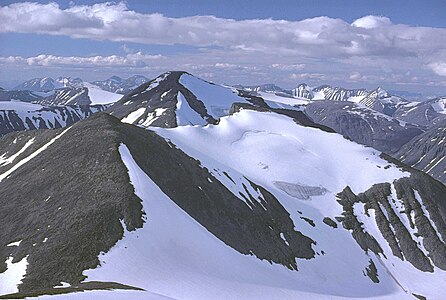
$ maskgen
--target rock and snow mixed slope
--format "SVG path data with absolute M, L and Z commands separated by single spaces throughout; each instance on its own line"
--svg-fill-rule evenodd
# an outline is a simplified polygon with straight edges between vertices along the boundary
M 403 169 L 381 157 L 378 151 L 358 145 L 336 134 L 300 125 L 287 115 L 241 108 L 237 113 L 219 118 L 219 124 L 157 128 L 155 132 L 120 122 L 117 118 L 104 114 L 95 115 L 66 129 L 12 133 L 0 139 L 0 192 L 1 218 L 5 223 L 0 232 L 0 272 L 4 274 L 26 258 L 26 274 L 21 271 L 8 278 L 21 296 L 113 288 L 121 291 L 108 297 L 128 297 L 186 299 L 242 299 L 351 298 L 413 299 L 413 294 L 441 299 L 446 266 L 445 248 L 446 230 L 445 186 L 420 172 Z M 107 296 L 106 292 L 89 292 L 86 296 Z M 140 287 L 146 291 L 126 291 Z
M 389 154 L 396 152 L 405 144 L 415 137 L 423 132 L 422 128 L 412 124 L 401 121 L 378 112 L 367 107 L 350 102 L 326 101 L 316 101 L 305 106 L 305 112 L 314 122 L 325 125 L 333 129 L 337 132 L 349 138 L 358 143 L 366 145 Z
M 51 78 L 47 77 L 45 78 L 36 78 L 25 82 L 17 87 L 12 91 L 0 91 L 0 99 L 5 98 L 5 100 L 18 100 L 28 102 L 34 102 L 49 105 L 84 105 L 107 104 L 115 102 L 122 97 L 122 92 L 124 87 L 116 87 L 121 93 L 111 91 L 97 82 L 93 84 L 83 81 L 79 78 L 60 77 L 55 80 Z M 145 80 L 135 76 L 122 83 L 126 86 L 125 91 L 130 91 L 131 88 L 135 88 Z M 134 82 L 131 86 L 129 82 Z
M 407 105 L 410 102 L 400 97 L 391 95 L 381 88 L 378 88 L 368 93 L 364 98 L 363 98 L 358 102 L 374 110 L 393 117 L 395 113 L 398 108 L 403 105 Z
M 115 116 L 122 119 L 127 123 L 144 126 L 173 127 L 185 125 L 202 125 L 210 123 L 217 123 L 220 117 L 228 115 L 231 107 L 234 102 L 247 102 L 245 98 L 238 96 L 238 94 L 230 88 L 207 82 L 185 72 L 167 72 L 135 89 L 113 105 L 108 111 Z
M 394 157 L 411 166 L 412 166 L 429 174 L 438 180 L 446 184 L 446 118 L 444 120 L 435 125 L 427 131 L 414 138 L 402 147 L 398 153 L 394 154 Z
M 396 111 L 394 115 L 397 118 L 403 121 L 410 122 L 422 126 L 429 127 L 434 126 L 442 121 L 446 119 L 446 97 L 440 97 L 421 102 L 414 102 L 404 105 L 400 106 Z
M 278 100 L 285 97 L 284 101 L 292 101 L 286 98 L 294 98 L 302 102 L 296 104 L 305 104 L 305 102 L 322 100 L 339 101 L 348 101 L 362 104 L 377 111 L 392 116 L 399 106 L 409 103 L 409 102 L 398 96 L 391 95 L 384 90 L 380 88 L 371 91 L 364 89 L 347 89 L 340 87 L 333 87 L 328 85 L 324 85 L 317 87 L 311 87 L 304 83 L 299 85 L 295 88 L 290 90 L 286 90 L 271 84 L 266 85 L 245 87 L 246 86 L 236 86 L 238 89 L 251 92 L 260 96 L 270 97 L 274 97 Z
M 72 124 L 87 117 L 96 112 L 104 110 L 105 106 L 101 105 L 85 106 L 78 106 L 74 105 L 68 106 L 42 106 L 42 105 L 16 101 L 0 101 L 0 136 L 15 131 L 57 128 L 61 128 Z
M 41 104 L 54 106 L 55 105 L 101 105 L 110 104 L 115 102 L 122 98 L 123 95 L 106 91 L 105 91 L 96 86 L 92 84 L 87 83 L 83 83 L 83 87 L 68 87 L 56 90 L 55 90 L 53 94 L 40 100 L 34 102 Z

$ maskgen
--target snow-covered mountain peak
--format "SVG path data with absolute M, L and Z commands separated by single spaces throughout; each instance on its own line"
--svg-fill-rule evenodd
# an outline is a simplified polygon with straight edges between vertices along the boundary
M 183 71 L 171 71 L 162 74 L 155 78 L 139 86 L 124 97 L 109 109 L 113 114 L 121 118 L 126 122 L 143 126 L 150 126 L 173 127 L 184 125 L 204 125 L 210 123 L 216 123 L 220 117 L 228 115 L 231 107 L 234 102 L 246 102 L 245 98 L 241 97 L 231 88 L 208 82 L 195 76 Z

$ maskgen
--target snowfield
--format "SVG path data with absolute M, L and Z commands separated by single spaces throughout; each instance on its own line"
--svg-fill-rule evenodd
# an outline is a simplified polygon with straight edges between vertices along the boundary
M 43 106 L 38 104 L 34 104 L 20 101 L 0 101 L 0 110 L 6 110 L 25 111 L 35 111 L 40 109 L 44 107 Z
M 345 139 L 340 134 L 332 134 L 313 128 L 298 126 L 291 118 L 274 113 L 244 110 L 231 116 L 221 118 L 219 125 L 195 126 L 184 126 L 170 129 L 152 128 L 160 135 L 170 140 L 189 155 L 198 159 L 206 164 L 208 156 L 224 165 L 232 168 L 263 185 L 274 188 L 274 182 L 279 181 L 300 183 L 310 186 L 322 186 L 335 194 L 349 185 L 355 193 L 363 192 L 375 183 L 386 182 L 409 175 L 395 167 L 383 168 L 390 164 L 379 157 L 379 151 L 356 144 Z
M 328 258 L 316 262 L 307 261 L 299 272 L 289 270 L 283 266 L 268 263 L 251 256 L 242 255 L 226 245 L 210 233 L 182 210 L 159 189 L 155 184 L 138 166 L 125 145 L 121 145 L 119 149 L 122 159 L 128 169 L 131 182 L 135 189 L 135 194 L 142 199 L 147 218 L 143 228 L 132 232 L 125 232 L 125 237 L 107 253 L 99 257 L 102 266 L 92 270 L 85 271 L 89 281 L 113 281 L 146 289 L 152 293 L 175 299 L 308 299 L 319 298 L 340 299 L 344 296 L 371 297 L 378 299 L 391 299 L 395 297 L 411 299 L 400 288 L 389 279 L 384 271 L 382 275 L 383 283 L 378 290 L 371 281 L 358 270 L 345 272 L 351 264 L 360 260 L 365 266 L 368 259 L 356 245 L 352 253 L 344 253 L 345 261 L 332 263 Z M 350 233 L 339 230 L 345 238 L 345 242 L 351 241 Z M 341 241 L 334 247 L 345 249 Z M 343 264 L 343 269 L 334 269 L 338 264 Z M 328 267 L 328 262 L 333 268 Z
M 209 115 L 210 115 L 216 119 L 228 115 L 231 107 L 234 102 L 247 102 L 245 98 L 239 96 L 230 88 L 225 87 L 207 82 L 196 77 L 186 73 L 186 74 L 181 75 L 179 82 L 193 93 L 197 99 L 203 102 Z
M 263 92 L 258 92 L 259 95 L 265 100 L 273 102 L 285 104 L 290 106 L 299 105 L 305 105 L 309 103 L 309 100 L 304 98 L 296 97 L 287 97 L 279 96 L 273 93 Z
M 350 232 L 341 228 L 333 229 L 322 222 L 324 217 L 334 218 L 342 213 L 342 208 L 336 201 L 335 195 L 348 185 L 356 193 L 363 192 L 375 183 L 386 182 L 409 175 L 380 158 L 378 151 L 350 142 L 339 135 L 297 125 L 289 118 L 275 114 L 243 110 L 233 115 L 221 119 L 219 125 L 185 126 L 169 129 L 155 128 L 157 133 L 169 140 L 191 156 L 200 160 L 202 166 L 210 171 L 213 177 L 207 180 L 219 180 L 235 195 L 243 191 L 243 183 L 248 186 L 246 178 L 265 187 L 274 194 L 289 213 L 297 229 L 317 242 L 313 248 L 317 254 L 314 259 L 297 261 L 298 271 L 291 271 L 283 266 L 262 261 L 253 256 L 241 254 L 226 245 L 210 233 L 168 198 L 138 166 L 125 145 L 121 145 L 119 150 L 137 195 L 142 199 L 147 218 L 143 228 L 132 232 L 125 232 L 124 238 L 107 253 L 100 256 L 101 267 L 83 272 L 92 281 L 113 281 L 145 289 L 153 293 L 175 299 L 339 299 L 343 298 L 412 299 L 412 293 L 424 295 L 431 299 L 440 299 L 441 291 L 435 288 L 443 284 L 446 272 L 437 269 L 432 273 L 422 273 L 409 263 L 393 256 L 390 248 L 378 229 L 371 210 L 368 216 L 359 210 L 355 211 L 364 225 L 364 229 L 374 235 L 382 246 L 388 259 L 371 253 L 366 254 L 353 239 Z M 380 283 L 374 283 L 363 274 L 371 259 L 375 263 Z M 313 220 L 313 226 L 303 218 Z M 253 196 L 258 191 L 250 190 Z
M 91 101 L 92 106 L 93 105 L 98 104 L 107 104 L 116 102 L 124 96 L 121 94 L 114 93 L 103 90 L 96 86 L 92 84 L 84 82 L 83 85 L 88 88 L 88 95 Z

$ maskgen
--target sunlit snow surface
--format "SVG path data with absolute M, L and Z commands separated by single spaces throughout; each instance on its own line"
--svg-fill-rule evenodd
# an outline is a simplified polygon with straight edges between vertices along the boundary
M 20 101 L 0 101 L 0 110 L 7 110 L 26 111 L 35 111 L 40 109 L 44 107 L 38 104 L 34 104 Z
M 18 286 L 21 282 L 26 273 L 26 269 L 28 264 L 27 261 L 27 257 L 24 257 L 20 262 L 13 263 L 13 258 L 9 257 L 6 262 L 7 266 L 7 270 L 3 273 L 0 273 L 0 295 L 14 293 L 18 292 Z
M 104 104 L 113 103 L 117 101 L 123 97 L 123 95 L 121 94 L 114 93 L 103 90 L 96 86 L 92 84 L 86 83 L 84 83 L 84 86 L 88 88 L 88 95 L 90 99 L 92 105 L 99 104 Z
M 297 105 L 305 105 L 309 103 L 309 100 L 304 98 L 294 97 L 285 97 L 277 95 L 273 93 L 265 92 L 258 92 L 258 93 L 262 99 L 269 101 L 285 104 L 292 106 Z
M 401 298 L 410 298 L 387 274 L 382 266 L 377 265 L 382 283 L 378 286 L 363 275 L 362 269 L 353 269 L 351 265 L 367 267 L 369 258 L 353 241 L 349 232 L 341 229 L 335 230 L 321 223 L 322 215 L 309 205 L 310 201 L 300 201 L 288 196 L 282 196 L 281 201 L 289 211 L 303 210 L 305 215 L 317 220 L 317 230 L 304 222 L 298 222 L 294 213 L 292 216 L 298 229 L 310 233 L 318 242 L 318 247 L 323 248 L 327 254 L 318 256 L 312 260 L 297 260 L 299 271 L 291 271 L 280 265 L 269 263 L 248 255 L 243 255 L 228 246 L 211 234 L 182 210 L 160 190 L 152 180 L 139 168 L 125 145 L 121 145 L 119 149 L 122 159 L 128 170 L 130 179 L 136 194 L 142 199 L 147 218 L 143 228 L 132 232 L 125 232 L 124 238 L 107 253 L 99 256 L 102 266 L 92 270 L 85 271 L 89 281 L 113 281 L 142 288 L 157 294 L 176 299 L 333 299 L 340 297 L 370 297 L 384 299 Z M 252 114 L 247 112 L 238 115 L 244 119 Z M 327 200 L 317 198 L 321 205 L 325 205 Z M 243 132 L 243 125 L 236 127 Z M 223 126 L 225 131 L 229 129 Z
M 215 84 L 210 84 L 210 83 L 188 74 L 183 74 L 180 78 L 179 82 L 185 87 L 191 91 L 197 98 L 199 100 L 203 102 L 209 115 L 210 115 L 216 119 L 228 115 L 231 107 L 234 102 L 246 102 L 245 98 L 239 96 L 230 88 Z

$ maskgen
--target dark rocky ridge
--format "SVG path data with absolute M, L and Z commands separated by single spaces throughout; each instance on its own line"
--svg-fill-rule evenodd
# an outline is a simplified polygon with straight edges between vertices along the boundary
M 5 271 L 7 256 L 13 256 L 16 263 L 28 255 L 27 274 L 19 288 L 21 292 L 34 292 L 51 288 L 62 281 L 76 284 L 84 279 L 83 270 L 96 267 L 99 263 L 97 256 L 102 252 L 106 252 L 122 237 L 123 229 L 119 220 L 123 219 L 129 231 L 143 226 L 141 201 L 134 195 L 125 166 L 122 162 L 117 149 L 121 143 L 126 144 L 138 164 L 163 191 L 179 206 L 221 240 L 241 253 L 255 255 L 259 258 L 284 265 L 291 269 L 297 269 L 295 258 L 312 258 L 315 254 L 312 248 L 314 241 L 295 230 L 289 214 L 272 194 L 250 181 L 250 185 L 264 196 L 256 200 L 251 194 L 249 207 L 228 190 L 217 180 L 208 181 L 212 176 L 208 171 L 200 166 L 200 162 L 189 157 L 154 133 L 131 125 L 123 124 L 117 119 L 105 114 L 97 114 L 72 126 L 51 146 L 0 182 L 1 205 L 0 217 L 5 225 L 0 229 L 0 272 Z M 35 138 L 35 144 L 16 159 L 21 160 L 64 130 L 54 130 L 13 133 L 0 138 L 0 153 L 13 153 L 31 138 Z M 10 242 L 22 240 L 20 246 L 6 247 Z M 288 244 L 281 239 L 280 232 L 287 238 Z M 18 146 L 11 145 L 17 137 Z M 203 190 L 196 189 L 198 184 Z
M 315 122 L 332 128 L 337 132 L 358 143 L 369 146 L 386 153 L 394 153 L 413 138 L 424 131 L 415 125 L 405 124 L 393 118 L 382 115 L 368 108 L 362 107 L 350 102 L 320 101 L 316 101 L 307 105 L 304 112 Z

